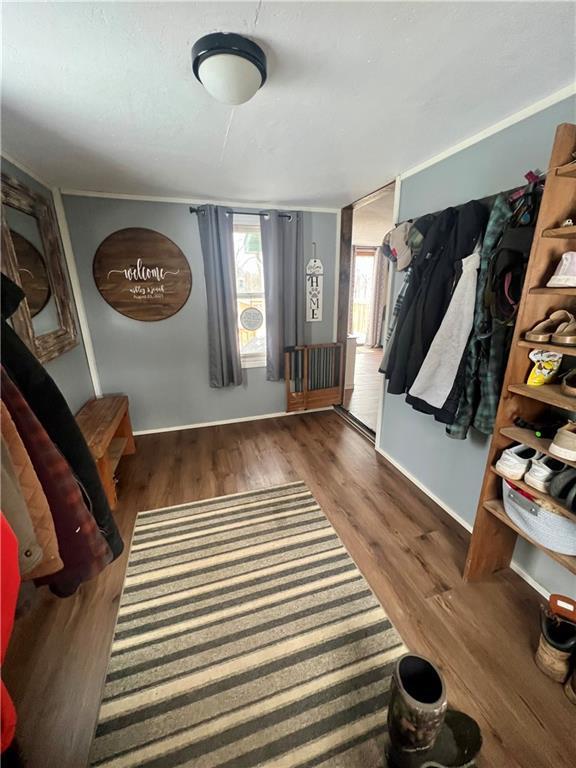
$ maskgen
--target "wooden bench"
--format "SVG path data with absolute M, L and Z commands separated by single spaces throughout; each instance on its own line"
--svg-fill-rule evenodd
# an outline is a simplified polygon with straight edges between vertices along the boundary
M 136 449 L 128 409 L 128 397 L 124 395 L 107 395 L 102 397 L 93 399 L 87 402 L 76 415 L 76 419 L 96 463 L 101 480 L 111 508 L 115 507 L 117 503 L 116 485 L 114 477 L 117 466 L 122 456 L 134 453 Z

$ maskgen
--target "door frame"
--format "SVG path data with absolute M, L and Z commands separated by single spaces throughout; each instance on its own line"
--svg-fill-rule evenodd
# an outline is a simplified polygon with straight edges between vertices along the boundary
M 393 225 L 397 225 L 399 218 L 401 177 L 399 175 L 393 180 L 342 208 L 340 214 L 339 278 L 338 287 L 338 303 L 336 333 L 336 340 L 343 344 L 344 355 L 346 350 L 348 331 L 349 297 L 352 257 L 352 228 L 354 211 L 380 198 L 388 187 L 394 184 L 393 215 Z M 388 328 L 390 317 L 396 270 L 389 268 L 389 275 L 384 323 L 384 327 Z M 385 380 L 382 376 L 382 395 L 379 399 L 375 443 L 375 450 L 380 442 L 381 425 L 385 392 Z M 384 339 L 383 355 L 385 351 L 385 343 Z

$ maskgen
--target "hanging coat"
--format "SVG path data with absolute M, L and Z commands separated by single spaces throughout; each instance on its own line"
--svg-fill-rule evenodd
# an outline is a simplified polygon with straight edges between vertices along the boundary
M 0 493 L 1 509 L 18 540 L 18 556 L 19 568 L 22 579 L 31 579 L 30 575 L 34 568 L 40 564 L 43 558 L 43 552 L 36 537 L 32 522 L 16 477 L 6 442 L 2 439 L 0 443 L 1 453 L 1 476 Z
M 115 559 L 123 550 L 123 544 L 102 486 L 94 460 L 73 415 L 60 391 L 50 376 L 6 321 L 13 314 L 24 297 L 23 291 L 3 274 L 1 276 L 2 300 L 1 340 L 2 344 L 2 363 L 8 374 L 53 442 L 63 455 L 81 484 L 88 501 L 88 505 L 110 547 Z
M 455 289 L 448 308 L 421 368 L 409 392 L 411 396 L 422 399 L 436 409 L 442 409 L 453 388 L 472 328 L 473 322 L 477 275 L 480 259 L 479 247 L 475 252 L 463 259 L 462 274 Z
M 51 440 L 15 385 L 2 367 L 0 371 L 2 398 L 25 446 L 48 501 L 54 522 L 60 554 L 64 567 L 61 571 L 37 580 L 37 584 L 49 584 L 52 591 L 62 597 L 72 595 L 81 583 L 97 575 L 112 559 L 112 553 L 105 539 L 99 530 L 93 517 L 86 506 L 79 486 L 63 456 Z
M 20 577 L 18 565 L 18 540 L 4 516 L 0 511 L 0 664 L 3 664 L 13 626 L 20 583 Z M 13 741 L 16 728 L 16 710 L 9 694 L 2 681 L 0 685 L 0 750 L 3 754 Z M 4 756 L 1 761 L 4 765 Z
M 417 327 L 416 339 L 421 336 L 420 343 L 415 343 L 411 360 L 412 364 L 410 387 L 414 383 L 443 320 L 461 276 L 463 260 L 473 253 L 478 242 L 482 240 L 489 214 L 488 208 L 477 201 L 470 201 L 460 208 L 445 249 L 430 284 L 420 317 L 421 325 Z M 438 421 L 448 424 L 453 422 L 456 413 L 457 399 L 453 396 L 454 387 L 442 408 L 435 408 L 425 401 L 411 395 L 407 395 L 406 402 L 415 409 L 424 413 L 433 414 Z M 461 387 L 464 355 L 462 353 L 456 380 Z
M 0 404 L 2 441 L 6 444 L 19 487 L 31 519 L 36 538 L 43 552 L 42 560 L 30 573 L 30 578 L 34 579 L 49 575 L 62 569 L 63 564 L 59 554 L 56 534 L 50 509 L 43 490 L 30 459 L 8 411 L 5 405 L 2 401 Z
M 489 368 L 491 337 L 494 330 L 489 308 L 484 300 L 489 272 L 489 267 L 497 244 L 512 215 L 512 211 L 505 194 L 499 194 L 495 200 L 490 214 L 482 244 L 479 274 L 478 275 L 474 314 L 473 329 L 464 357 L 462 369 L 462 386 L 456 389 L 452 396 L 455 401 L 455 419 L 446 431 L 449 436 L 456 439 L 465 439 L 474 419 L 479 404 L 486 389 L 492 390 L 496 396 L 484 398 L 485 403 L 493 403 L 488 410 L 495 418 L 500 389 L 491 386 L 494 379 L 494 371 Z M 487 433 L 491 434 L 493 427 L 492 422 Z M 502 340 L 497 338 L 496 345 Z M 499 336 L 499 328 L 495 335 Z
M 413 259 L 410 283 L 404 297 L 390 354 L 386 368 L 386 376 L 389 380 L 388 391 L 393 394 L 403 394 L 410 388 L 417 374 L 426 351 L 442 318 L 446 307 L 438 304 L 438 288 L 446 278 L 444 274 L 444 253 L 457 217 L 456 209 L 448 208 L 437 216 L 430 226 L 423 240 L 420 252 L 417 257 Z M 430 310 L 430 320 L 435 327 L 430 339 L 430 332 L 423 325 L 423 320 L 426 310 Z M 448 264 L 452 261 L 448 256 Z

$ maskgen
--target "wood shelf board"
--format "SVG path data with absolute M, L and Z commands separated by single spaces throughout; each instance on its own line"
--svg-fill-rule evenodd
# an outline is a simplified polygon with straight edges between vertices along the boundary
M 568 226 L 564 227 L 560 227 L 545 229 L 542 234 L 542 237 L 546 238 L 563 239 L 571 238 L 576 237 L 576 226 Z
M 513 426 L 500 429 L 500 434 L 518 443 L 525 444 L 570 466 L 576 469 L 576 461 L 570 461 L 565 459 L 561 459 L 550 452 L 550 445 L 553 439 L 541 437 L 537 437 L 532 430 L 519 427 Z
M 550 550 L 537 542 L 530 537 L 509 518 L 504 509 L 503 501 L 497 500 L 490 500 L 483 503 L 483 507 L 502 522 L 513 530 L 521 537 L 572 572 L 576 575 L 576 556 L 563 555 Z
M 111 442 L 108 449 L 108 455 L 113 473 L 115 471 L 127 445 L 128 441 L 127 437 L 114 437 Z
M 576 398 L 564 394 L 559 384 L 548 384 L 537 387 L 529 386 L 526 384 L 513 384 L 508 386 L 508 392 L 515 394 L 544 403 L 548 405 L 572 412 L 576 412 Z
M 521 339 L 517 342 L 519 347 L 530 349 L 540 349 L 542 350 L 556 352 L 563 355 L 576 356 L 576 346 L 571 346 L 540 342 L 533 342 L 525 339 Z
M 576 410 L 576 400 L 564 394 L 559 385 L 548 385 L 536 388 L 514 382 L 525 382 L 528 367 L 527 352 L 528 348 L 540 348 L 570 355 L 566 349 L 553 346 L 533 344 L 520 339 L 521 334 L 532 328 L 551 309 L 571 307 L 576 301 L 576 285 L 557 288 L 546 285 L 562 251 L 572 249 L 576 235 L 576 227 L 559 227 L 560 224 L 575 213 L 573 200 L 574 188 L 573 182 L 559 179 L 557 174 L 569 173 L 568 166 L 576 149 L 576 124 L 564 123 L 556 128 L 552 151 L 547 167 L 551 169 L 543 193 L 536 225 L 536 233 L 528 261 L 523 289 L 517 312 L 517 323 L 504 377 L 502 390 L 494 425 L 494 432 L 479 500 L 479 509 L 468 554 L 465 573 L 468 581 L 484 580 L 510 563 L 517 534 L 530 541 L 529 537 L 514 525 L 505 514 L 502 501 L 498 501 L 500 481 L 498 475 L 489 469 L 495 464 L 501 450 L 511 438 L 500 431 L 512 427 L 515 417 L 521 415 L 528 421 L 539 419 L 546 408 L 560 408 L 568 419 Z M 537 548 L 544 549 L 549 556 L 576 573 L 576 557 L 567 557 L 550 552 L 532 541 Z
M 576 161 L 571 163 L 561 166 L 556 169 L 556 175 L 560 177 L 567 178 L 572 178 L 576 179 Z
M 553 295 L 576 296 L 576 287 L 550 287 L 544 286 L 542 287 L 536 287 L 530 288 L 529 293 L 531 295 L 539 295 L 544 294 Z
M 537 490 L 523 481 L 524 480 L 511 480 L 504 475 L 495 467 L 491 467 L 491 471 L 499 477 L 508 481 L 508 482 L 542 502 L 548 504 L 559 515 L 572 521 L 576 521 L 576 516 L 560 505 L 557 501 L 547 494 Z

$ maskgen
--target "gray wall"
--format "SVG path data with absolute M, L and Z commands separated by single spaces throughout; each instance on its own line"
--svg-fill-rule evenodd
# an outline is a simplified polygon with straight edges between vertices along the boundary
M 72 411 L 76 412 L 88 399 L 94 396 L 94 392 L 89 370 L 84 346 L 76 313 L 75 316 L 78 335 L 78 345 L 57 358 L 47 363 L 45 367 L 57 384 L 64 395 Z M 51 191 L 5 159 L 1 157 L 1 168 L 3 172 L 18 179 L 34 191 L 44 195 L 53 205 L 53 200 Z M 75 306 L 71 289 L 69 285 L 69 293 L 75 313 Z M 67 276 L 66 263 L 63 263 L 64 271 Z
M 285 382 L 267 382 L 264 368 L 246 369 L 244 385 L 217 390 L 209 387 L 208 376 L 207 305 L 197 219 L 184 204 L 146 202 L 87 197 L 65 196 L 64 203 L 103 392 L 126 392 L 129 396 L 134 430 L 149 430 L 268 414 L 285 410 Z M 192 291 L 187 303 L 177 314 L 163 321 L 147 323 L 125 317 L 114 310 L 100 296 L 92 277 L 92 262 L 99 244 L 112 232 L 127 227 L 143 227 L 157 230 L 175 242 L 187 257 L 193 276 Z M 304 213 L 305 254 L 311 254 L 312 241 L 317 242 L 317 252 L 325 267 L 326 300 L 322 323 L 307 324 L 307 341 L 332 341 L 334 297 L 334 266 L 336 250 L 336 213 Z
M 402 181 L 399 219 L 405 220 L 521 184 L 525 172 L 536 167 L 546 170 L 556 126 L 562 122 L 574 122 L 576 115 L 576 99 L 572 98 L 555 105 L 472 146 Z M 466 442 L 453 440 L 445 435 L 444 427 L 406 405 L 403 397 L 386 394 L 383 408 L 380 447 L 448 506 L 472 525 L 484 471 L 489 440 L 472 430 Z M 535 548 L 520 539 L 515 550 L 515 561 L 548 591 L 575 592 L 575 579 L 567 571 Z

